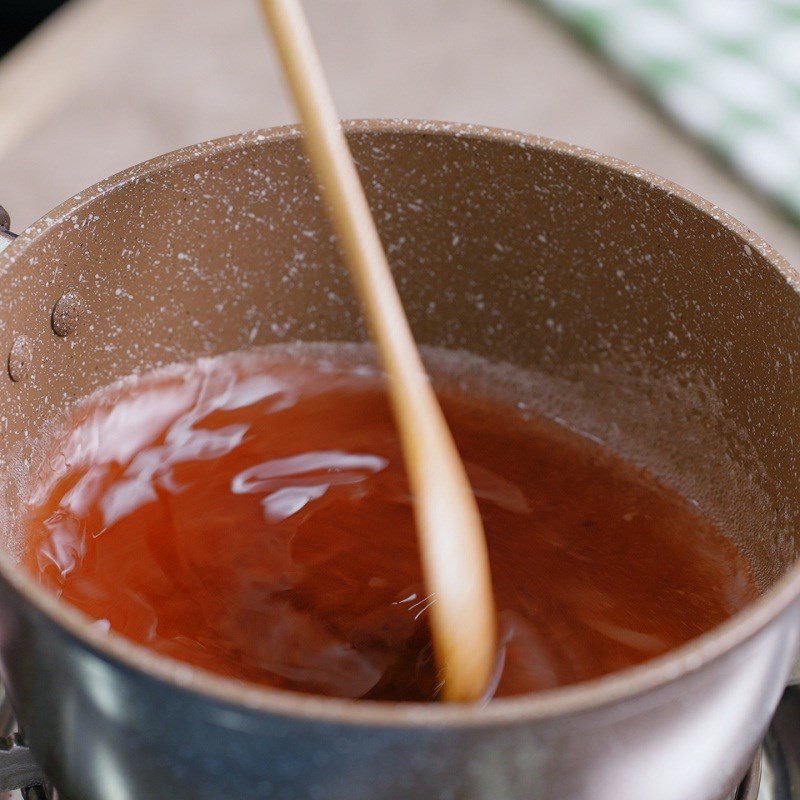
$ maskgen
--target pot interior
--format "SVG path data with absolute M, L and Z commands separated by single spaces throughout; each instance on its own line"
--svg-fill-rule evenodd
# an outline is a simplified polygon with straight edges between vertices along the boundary
M 718 221 L 709 206 L 699 207 L 684 193 L 614 162 L 533 138 L 425 124 L 358 123 L 349 127 L 350 141 L 416 336 L 420 343 L 467 351 L 526 370 L 526 379 L 512 386 L 521 401 L 595 438 L 662 477 L 716 518 L 749 558 L 760 586 L 766 590 L 796 558 L 800 523 L 800 427 L 796 399 L 800 393 L 800 300 L 780 259 L 735 223 Z M 197 356 L 288 341 L 363 341 L 365 330 L 295 131 L 245 135 L 180 151 L 122 174 L 64 204 L 0 256 L 0 341 L 8 354 L 17 336 L 29 337 L 33 358 L 26 380 L 0 382 L 5 549 L 14 557 L 22 550 L 16 522 L 26 482 L 41 460 L 36 444 L 70 404 L 121 376 Z M 81 310 L 76 330 L 61 338 L 51 327 L 51 311 L 67 290 L 79 294 Z

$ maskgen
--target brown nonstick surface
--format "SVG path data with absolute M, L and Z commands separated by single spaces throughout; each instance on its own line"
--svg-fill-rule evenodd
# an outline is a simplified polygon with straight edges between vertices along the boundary
M 515 135 L 493 135 L 478 147 L 482 129 L 463 129 L 463 136 L 448 138 L 423 124 L 406 128 L 378 123 L 368 137 L 354 128 L 350 139 L 416 335 L 421 343 L 464 349 L 535 370 L 561 383 L 547 408 L 645 461 L 654 453 L 661 468 L 690 483 L 699 500 L 715 506 L 761 564 L 764 583 L 779 574 L 774 555 L 791 556 L 794 548 L 788 537 L 796 517 L 797 425 L 787 398 L 794 393 L 798 299 L 776 271 L 765 273 L 759 248 L 718 227 L 679 197 L 600 166 L 608 159 L 575 161 L 549 147 L 510 147 Z M 60 407 L 121 375 L 196 355 L 295 339 L 362 339 L 363 326 L 296 136 L 272 145 L 270 158 L 264 157 L 263 134 L 252 134 L 243 149 L 223 148 L 195 161 L 166 157 L 160 169 L 137 168 L 109 182 L 123 185 L 108 199 L 101 191 L 72 209 L 32 245 L 17 243 L 0 290 L 5 311 L 0 328 L 6 350 L 30 351 L 27 379 L 5 384 L 0 399 L 4 439 L 23 463 L 34 456 L 32 443 Z M 772 539 L 755 536 L 754 525 L 777 532 Z

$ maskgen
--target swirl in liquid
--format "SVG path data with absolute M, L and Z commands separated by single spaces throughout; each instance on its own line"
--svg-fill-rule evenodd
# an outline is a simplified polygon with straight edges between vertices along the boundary
M 426 596 L 421 580 L 411 500 L 382 378 L 362 349 L 351 347 L 298 357 L 272 349 L 207 359 L 122 382 L 90 398 L 77 409 L 32 490 L 26 565 L 47 587 L 106 627 L 161 653 L 227 676 L 280 688 L 346 698 L 419 701 L 435 699 L 440 689 L 425 614 L 435 598 Z M 522 415 L 514 404 L 452 386 L 439 394 L 478 499 L 487 534 L 502 637 L 495 680 L 486 697 L 521 694 L 589 679 L 655 657 L 721 623 L 756 595 L 745 560 L 709 520 L 683 498 L 590 441 L 543 418 Z

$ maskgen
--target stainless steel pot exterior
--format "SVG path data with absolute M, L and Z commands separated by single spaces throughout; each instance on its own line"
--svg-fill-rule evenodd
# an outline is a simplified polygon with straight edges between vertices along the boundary
M 721 800 L 742 778 L 781 694 L 780 676 L 785 675 L 797 642 L 798 612 L 794 607 L 738 651 L 659 690 L 602 708 L 549 719 L 502 721 L 486 726 L 348 724 L 253 711 L 182 690 L 102 656 L 41 615 L 5 586 L 2 592 L 2 646 L 5 675 L 32 750 L 56 783 L 74 800 L 269 798 L 284 800 L 364 798 L 462 798 L 470 800 L 564 800 L 568 798 L 599 800 Z
M 723 505 L 741 502 L 741 544 L 756 565 L 766 596 L 726 625 L 660 660 L 580 686 L 492 704 L 485 709 L 351 703 L 260 690 L 180 665 L 92 628 L 78 612 L 60 605 L 14 565 L 20 483 L 9 478 L 2 489 L 9 551 L 0 558 L 0 661 L 8 688 L 32 749 L 55 782 L 71 800 L 121 800 L 250 798 L 540 800 L 718 800 L 740 780 L 774 710 L 797 648 L 800 580 L 794 561 L 800 517 L 800 425 L 793 402 L 800 387 L 800 301 L 788 266 L 756 237 L 706 203 L 664 181 L 595 154 L 532 137 L 438 123 L 351 123 L 348 131 L 417 336 L 424 343 L 461 348 L 548 374 L 567 422 L 582 421 L 622 451 L 637 436 L 677 473 L 696 473 L 698 498 Z M 57 411 L 121 374 L 194 356 L 290 339 L 360 340 L 364 330 L 306 169 L 296 131 L 279 129 L 196 146 L 125 172 L 59 207 L 0 254 L 0 341 L 10 349 L 24 335 L 31 361 L 23 379 L 0 386 L 4 468 L 25 471 L 36 466 L 34 441 Z M 71 311 L 54 320 L 52 310 L 67 292 Z M 53 323 L 69 322 L 67 335 L 55 335 Z M 668 396 L 683 389 L 677 415 Z M 600 409 L 596 417 L 582 415 L 587 401 Z

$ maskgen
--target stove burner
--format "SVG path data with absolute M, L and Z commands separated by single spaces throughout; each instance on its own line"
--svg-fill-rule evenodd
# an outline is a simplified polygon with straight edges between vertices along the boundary
M 759 800 L 800 800 L 800 686 L 793 686 L 786 689 L 773 719 L 762 747 L 763 751 L 761 777 L 759 793 L 755 797 Z
M 757 754 L 753 764 L 739 787 L 727 800 L 800 800 L 800 686 L 786 688 L 761 749 Z M 15 725 L 5 693 L 0 686 L 0 735 L 6 735 L 0 742 L 0 800 L 59 800 L 58 794 L 49 787 L 43 774 L 33 759 L 20 734 L 13 731 Z
M 765 800 L 761 791 L 761 782 L 763 766 L 763 750 L 760 748 L 756 755 L 753 764 L 740 785 L 731 798 L 731 800 Z

